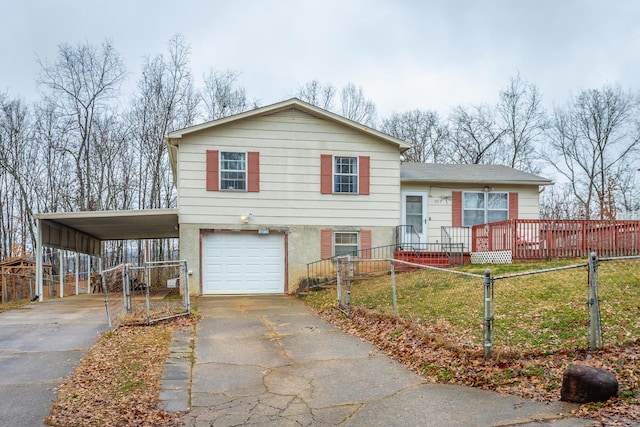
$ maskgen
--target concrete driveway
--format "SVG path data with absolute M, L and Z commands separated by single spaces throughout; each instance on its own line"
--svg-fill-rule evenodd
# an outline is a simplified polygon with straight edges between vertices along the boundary
M 84 357 L 87 351 L 107 328 L 105 309 L 102 295 L 83 295 L 31 304 L 18 309 L 0 313 L 0 426 L 25 427 L 41 426 L 50 409 L 55 396 L 55 387 L 61 384 L 63 378 L 73 372 L 78 361 Z
M 574 405 L 559 402 L 541 403 L 466 387 L 431 384 L 369 345 L 321 320 L 300 301 L 290 296 L 243 296 L 239 297 L 203 297 L 197 299 L 198 311 L 205 317 L 197 324 L 195 343 L 195 363 L 192 372 L 190 411 L 182 417 L 186 426 L 408 426 L 463 426 L 520 425 L 587 426 L 593 423 L 568 416 Z

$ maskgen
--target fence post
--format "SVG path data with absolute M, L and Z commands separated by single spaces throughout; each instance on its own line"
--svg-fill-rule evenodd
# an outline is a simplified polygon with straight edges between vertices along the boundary
M 394 261 L 392 260 L 391 259 L 390 264 L 391 279 L 392 285 L 392 296 L 394 315 L 396 316 L 398 315 L 397 300 L 396 286 L 395 279 L 395 272 Z
M 101 268 L 101 280 L 104 297 L 104 301 L 107 318 L 108 326 L 111 333 L 113 334 L 114 330 L 112 323 L 109 307 L 107 289 L 107 284 L 105 275 L 104 270 L 103 272 Z
M 484 286 L 484 355 L 486 360 L 490 358 L 492 354 L 493 340 L 492 336 L 493 320 L 493 281 L 491 278 L 491 274 L 489 269 L 485 269 Z
M 342 279 L 343 275 L 342 274 L 342 262 L 340 257 L 336 257 L 336 280 L 337 284 L 336 288 L 337 292 L 337 300 L 338 308 L 341 308 L 342 304 Z
M 125 309 L 127 314 L 131 314 L 132 310 L 131 299 L 131 289 L 130 272 L 129 265 L 125 264 L 123 272 L 123 283 L 124 301 Z
M 183 260 L 181 264 L 182 273 L 181 278 L 181 282 L 183 289 L 182 288 L 183 296 L 183 306 L 187 313 L 190 313 L 190 296 L 188 270 L 188 265 L 186 260 Z
M 144 270 L 146 275 L 144 283 L 146 284 L 145 288 L 146 306 L 147 324 L 151 324 L 150 303 L 150 298 L 151 276 L 151 265 L 145 260 L 145 266 Z
M 598 282 L 597 278 L 598 258 L 595 252 L 591 252 L 589 259 L 589 281 L 588 300 L 587 302 L 589 314 L 590 330 L 590 341 L 591 351 L 602 347 L 601 324 L 599 308 Z
M 351 292 L 351 277 L 352 279 L 351 270 L 352 266 L 351 261 L 351 255 L 347 255 L 347 298 L 346 311 L 348 316 L 350 316 L 350 312 Z

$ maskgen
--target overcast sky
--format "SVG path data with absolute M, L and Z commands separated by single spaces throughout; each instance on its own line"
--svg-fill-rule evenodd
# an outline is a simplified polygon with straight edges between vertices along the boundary
M 130 72 L 126 89 L 134 88 L 144 57 L 165 53 L 168 39 L 180 32 L 191 46 L 191 67 L 197 86 L 208 69 L 237 71 L 250 99 L 265 105 L 290 97 L 298 86 L 314 79 L 340 87 L 350 82 L 362 87 L 366 96 L 376 103 L 380 117 L 413 109 L 437 110 L 444 114 L 453 106 L 495 102 L 500 89 L 519 72 L 523 79 L 537 85 L 547 105 L 566 102 L 569 96 L 582 90 L 615 83 L 634 91 L 640 90 L 640 0 L 445 0 L 437 1 L 369 0 L 227 0 L 223 1 L 109 0 L 0 0 L 0 90 L 29 101 L 37 100 L 35 80 L 39 70 L 36 57 L 54 63 L 59 44 L 100 43 L 109 38 Z

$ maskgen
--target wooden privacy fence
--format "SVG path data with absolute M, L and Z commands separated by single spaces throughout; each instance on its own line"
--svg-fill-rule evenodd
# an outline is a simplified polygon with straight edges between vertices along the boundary
M 594 251 L 601 257 L 640 255 L 640 221 L 612 220 L 535 220 L 514 219 L 505 221 L 473 226 L 472 231 L 472 252 L 511 251 L 513 260 L 533 260 L 580 257 L 585 257 Z

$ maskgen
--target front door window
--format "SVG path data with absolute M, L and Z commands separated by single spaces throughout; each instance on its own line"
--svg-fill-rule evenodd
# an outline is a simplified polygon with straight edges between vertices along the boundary
M 416 195 L 406 195 L 406 212 L 405 225 L 412 227 L 415 232 L 422 235 L 423 229 L 423 200 L 422 196 Z

